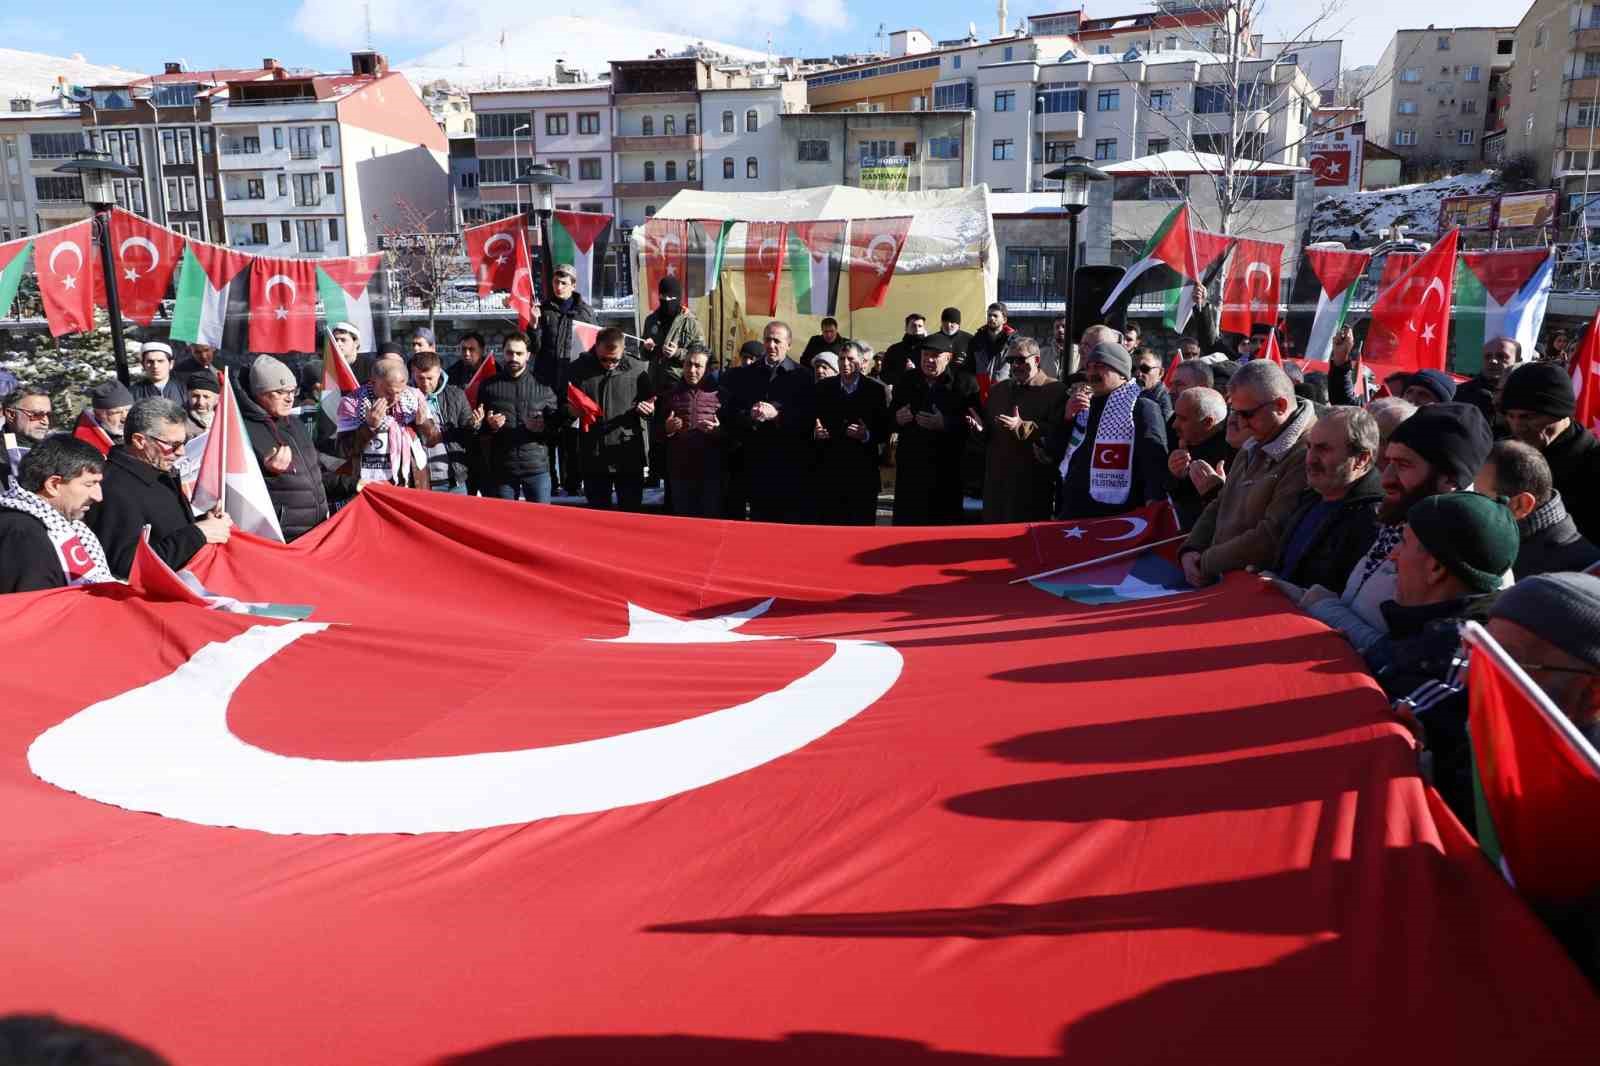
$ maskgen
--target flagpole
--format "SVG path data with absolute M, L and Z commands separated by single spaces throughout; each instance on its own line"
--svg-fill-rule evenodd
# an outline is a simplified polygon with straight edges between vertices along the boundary
M 1550 727 L 1567 741 L 1568 745 L 1582 757 L 1592 772 L 1600 773 L 1600 754 L 1574 725 L 1569 718 L 1556 707 L 1548 695 L 1480 624 L 1469 621 L 1463 625 L 1461 633 L 1464 642 L 1471 650 L 1483 652 L 1515 683 L 1520 687 Z
M 220 444 L 220 453 L 221 459 L 219 477 L 217 506 L 226 510 L 226 497 L 228 466 L 228 446 L 231 433 L 231 412 L 228 406 L 234 399 L 229 378 L 229 371 L 225 366 L 222 371 L 222 385 L 223 393 L 219 407 L 219 413 L 223 415 L 222 437 Z
M 1071 564 L 1047 571 L 1025 577 L 1014 579 L 1007 583 L 1013 585 L 1040 579 L 1098 564 L 1112 561 L 1158 547 L 1186 540 L 1190 534 L 1182 533 L 1177 535 L 1119 551 L 1100 557 Z

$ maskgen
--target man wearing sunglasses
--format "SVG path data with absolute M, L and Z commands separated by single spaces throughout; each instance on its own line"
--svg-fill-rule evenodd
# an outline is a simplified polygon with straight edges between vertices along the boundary
M 172 569 L 182 569 L 206 543 L 227 542 L 233 522 L 219 509 L 197 521 L 173 468 L 187 441 L 184 409 L 165 397 L 153 397 L 134 403 L 127 417 L 124 443 L 110 449 L 101 486 L 102 500 L 91 508 L 85 520 L 103 546 L 111 573 L 124 580 L 128 576 L 143 525 L 151 526 L 150 546 Z
M 52 405 L 48 391 L 36 386 L 24 386 L 14 390 L 5 397 L 3 402 L 5 455 L 6 467 L 0 470 L 0 490 L 19 472 L 22 456 L 50 435 Z
M 1064 416 L 1067 387 L 1040 369 L 1041 349 L 1034 339 L 1024 337 L 1012 344 L 1007 354 L 1008 376 L 993 386 L 981 417 L 969 411 L 967 417 L 970 430 L 986 439 L 986 466 L 983 501 L 984 521 L 990 523 L 1049 520 L 1056 495 L 1056 470 L 1035 455 L 1035 445 L 1042 443 L 1044 433 Z

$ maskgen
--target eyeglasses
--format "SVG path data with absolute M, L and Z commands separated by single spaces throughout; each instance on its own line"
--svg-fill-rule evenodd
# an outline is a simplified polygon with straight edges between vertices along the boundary
M 1010 356 L 1005 359 L 1008 365 L 1016 366 L 1025 365 L 1028 361 L 1028 357 L 1024 356 Z
M 175 442 L 165 440 L 154 436 L 145 438 L 152 443 L 157 445 L 161 451 L 163 455 L 172 455 L 186 446 L 187 440 L 179 440 Z
M 1163 369 L 1158 365 L 1142 365 L 1137 368 L 1138 373 L 1143 374 L 1160 373 Z
M 52 412 L 48 409 L 41 411 L 32 411 L 20 408 L 8 408 L 7 410 L 15 414 L 23 417 L 32 422 L 43 422 L 48 421 Z
M 1254 417 L 1258 412 L 1269 405 L 1265 403 L 1247 409 L 1229 408 L 1229 417 L 1236 418 L 1242 422 L 1248 421 Z

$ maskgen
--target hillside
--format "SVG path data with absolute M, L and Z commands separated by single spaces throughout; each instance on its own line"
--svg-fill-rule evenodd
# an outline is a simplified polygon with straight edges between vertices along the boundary
M 58 77 L 64 77 L 69 84 L 122 84 L 141 76 L 141 72 L 126 70 L 118 67 L 90 63 L 80 54 L 67 57 L 0 47 L 0 99 L 8 100 L 19 97 L 42 98 L 54 93 Z
M 1339 241 L 1353 248 L 1369 247 L 1381 241 L 1380 230 L 1399 224 L 1405 226 L 1409 235 L 1424 240 L 1431 240 L 1437 228 L 1440 203 L 1445 197 L 1499 192 L 1497 176 L 1491 170 L 1478 173 L 1459 175 L 1424 184 L 1401 186 L 1383 190 L 1332 195 L 1318 201 L 1312 211 L 1308 241 Z

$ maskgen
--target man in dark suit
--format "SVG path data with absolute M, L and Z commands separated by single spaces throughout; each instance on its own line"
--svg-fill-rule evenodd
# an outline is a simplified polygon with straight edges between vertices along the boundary
M 880 483 L 878 453 L 889 432 L 888 390 L 882 382 L 861 373 L 861 349 L 857 342 L 847 341 L 839 353 L 840 374 L 818 384 L 816 420 L 813 435 L 821 450 L 816 502 L 818 519 L 822 524 L 875 525 Z
M 815 388 L 811 373 L 788 357 L 793 332 L 786 322 L 770 321 L 763 331 L 765 358 L 760 362 L 727 371 L 722 380 L 720 409 L 724 423 L 731 425 L 742 446 L 752 519 L 759 521 L 794 522 L 810 511 L 809 503 L 795 490 L 805 483 L 806 463 L 815 420 Z

